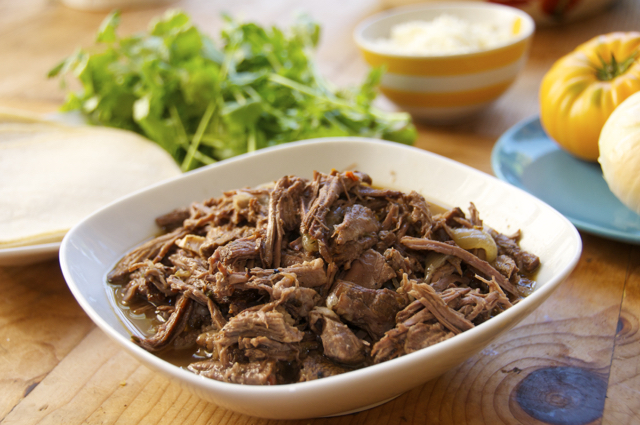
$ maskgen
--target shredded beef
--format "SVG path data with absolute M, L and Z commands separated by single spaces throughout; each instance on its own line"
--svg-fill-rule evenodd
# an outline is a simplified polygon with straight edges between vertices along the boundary
M 344 373 L 352 369 L 335 363 L 323 355 L 315 353 L 305 358 L 302 363 L 299 379 L 300 382 L 310 381 Z
M 245 363 L 235 363 L 232 365 L 228 365 L 219 361 L 208 361 L 196 362 L 189 365 L 188 369 L 199 375 L 224 382 L 241 384 L 256 385 L 273 385 L 277 383 L 276 371 L 277 367 L 276 361 L 272 360 L 264 360 Z
M 401 241 L 402 244 L 411 249 L 418 250 L 430 250 L 441 253 L 455 256 L 490 277 L 495 278 L 502 287 L 509 292 L 515 295 L 519 295 L 517 289 L 508 281 L 509 280 L 487 262 L 474 255 L 468 251 L 461 248 L 455 245 L 427 239 L 404 237 Z
M 160 326 L 155 334 L 149 338 L 141 339 L 135 336 L 134 341 L 144 348 L 149 351 L 159 351 L 166 347 L 177 337 L 178 337 L 186 325 L 193 308 L 193 304 L 190 298 L 182 294 L 177 302 L 175 309 L 168 320 Z
M 152 332 L 132 339 L 148 351 L 181 350 L 195 356 L 187 368 L 195 374 L 224 382 L 254 385 L 272 385 L 321 379 L 403 356 L 455 337 L 513 306 L 535 286 L 533 274 L 540 264 L 539 258 L 519 247 L 520 232 L 508 237 L 485 225 L 475 205 L 470 203 L 468 216 L 459 207 L 433 214 L 436 208 L 417 193 L 371 187 L 371 178 L 362 172 L 334 170 L 327 174 L 316 172 L 311 180 L 287 175 L 270 185 L 233 190 L 158 217 L 156 222 L 165 233 L 140 245 L 124 256 L 107 277 L 118 290 L 118 301 L 148 315 Z M 455 244 L 456 228 L 480 228 L 496 245 L 497 258 L 488 261 L 484 249 L 464 249 Z
M 169 232 L 177 228 L 182 226 L 184 221 L 190 216 L 189 209 L 187 208 L 179 208 L 164 215 L 160 216 L 155 219 L 156 224 L 165 231 Z

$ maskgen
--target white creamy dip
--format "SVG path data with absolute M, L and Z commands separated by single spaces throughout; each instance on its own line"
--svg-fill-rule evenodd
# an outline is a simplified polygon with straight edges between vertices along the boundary
M 513 22 L 509 21 L 500 24 L 482 23 L 473 23 L 451 15 L 443 14 L 431 21 L 411 21 L 396 25 L 391 28 L 390 38 L 376 40 L 372 44 L 377 52 L 410 55 L 447 55 L 472 52 L 488 49 L 498 45 L 505 44 L 515 36 L 513 32 Z

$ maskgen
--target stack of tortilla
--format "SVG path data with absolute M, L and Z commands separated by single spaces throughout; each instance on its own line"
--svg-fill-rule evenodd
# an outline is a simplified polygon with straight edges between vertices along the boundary
M 41 119 L 35 116 L 0 108 L 0 249 L 61 241 L 67 231 L 89 214 L 120 197 L 147 186 L 180 174 L 180 169 L 168 153 L 152 142 L 132 132 L 102 127 L 80 126 L 71 126 Z

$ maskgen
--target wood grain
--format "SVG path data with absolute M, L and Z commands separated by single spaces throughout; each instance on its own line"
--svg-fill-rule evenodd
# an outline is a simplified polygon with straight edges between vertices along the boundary
M 50 261 L 35 267 L 0 268 L 0 292 L 5 295 L 0 298 L 0 384 L 1 393 L 0 404 L 0 418 L 4 417 L 16 404 L 30 393 L 86 335 L 94 325 L 81 309 L 69 291 L 60 272 L 57 261 Z
M 615 340 L 615 344 L 609 381 L 608 397 L 605 406 L 604 424 L 628 425 L 640 423 L 640 248 L 636 246 L 630 250 L 624 295 Z
M 4 424 L 286 424 L 441 424 L 445 425 L 490 424 L 640 424 L 640 248 L 582 233 L 584 250 L 577 268 L 560 288 L 526 320 L 465 363 L 379 407 L 351 415 L 295 421 L 273 421 L 241 415 L 204 402 L 145 367 L 116 346 L 86 316 L 67 289 L 56 260 L 32 266 L 0 268 L 0 422 Z M 418 122 L 418 146 L 491 173 L 490 154 L 496 138 L 515 123 L 538 112 L 537 92 L 541 78 L 555 60 L 595 35 L 609 31 L 636 29 L 640 16 L 640 1 L 619 0 L 612 8 L 595 17 L 569 25 L 537 29 L 529 61 L 513 88 L 482 113 L 454 126 L 429 126 Z M 0 105 L 51 113 L 63 102 L 64 95 L 56 81 L 45 79 L 46 71 L 79 46 L 91 46 L 96 29 L 106 14 L 75 11 L 48 0 L 0 2 Z M 339 86 L 360 82 L 368 70 L 351 40 L 351 31 L 360 20 L 382 7 L 378 1 L 356 0 L 297 1 L 293 0 L 218 0 L 214 2 L 186 0 L 171 4 L 186 10 L 206 33 L 218 34 L 221 10 L 263 24 L 289 25 L 295 12 L 306 12 L 322 24 L 324 31 L 317 55 L 322 74 Z M 144 29 L 151 18 L 161 13 L 166 7 L 124 10 L 120 32 L 126 34 Z M 382 97 L 376 102 L 381 109 L 396 110 L 395 106 Z

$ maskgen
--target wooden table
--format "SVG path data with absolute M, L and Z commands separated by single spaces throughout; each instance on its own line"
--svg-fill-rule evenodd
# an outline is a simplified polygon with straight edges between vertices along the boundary
M 584 250 L 577 268 L 559 290 L 525 321 L 481 353 L 442 376 L 375 409 L 337 418 L 293 421 L 300 424 L 399 424 L 403 423 L 472 424 L 586 424 L 639 424 L 640 416 L 640 246 L 620 243 L 583 233 Z M 79 307 L 66 286 L 56 259 L 35 265 L 0 268 L 0 422 L 4 424 L 220 423 L 227 424 L 277 424 L 285 422 L 247 417 L 204 402 L 147 369 L 105 337 Z M 0 105 L 40 112 L 52 112 L 64 101 L 57 82 L 45 79 L 48 69 L 79 46 L 89 46 L 105 13 L 74 11 L 51 0 L 0 1 Z M 520 120 L 538 113 L 537 91 L 542 77 L 556 59 L 595 35 L 616 30 L 638 30 L 640 3 L 635 0 L 619 0 L 613 7 L 595 17 L 564 26 L 537 29 L 527 67 L 510 91 L 482 114 L 455 126 L 437 128 L 420 125 L 417 145 L 490 173 L 490 151 L 499 135 Z M 306 11 L 323 25 L 324 33 L 317 57 L 323 73 L 338 85 L 357 83 L 367 70 L 352 41 L 351 32 L 356 23 L 381 7 L 376 2 L 361 0 L 296 1 L 292 0 L 230 0 L 204 1 L 186 0 L 172 4 L 186 10 L 207 33 L 218 34 L 221 11 L 265 24 L 288 25 L 295 10 Z M 145 28 L 151 18 L 161 13 L 165 6 L 123 12 L 121 30 L 124 35 Z

